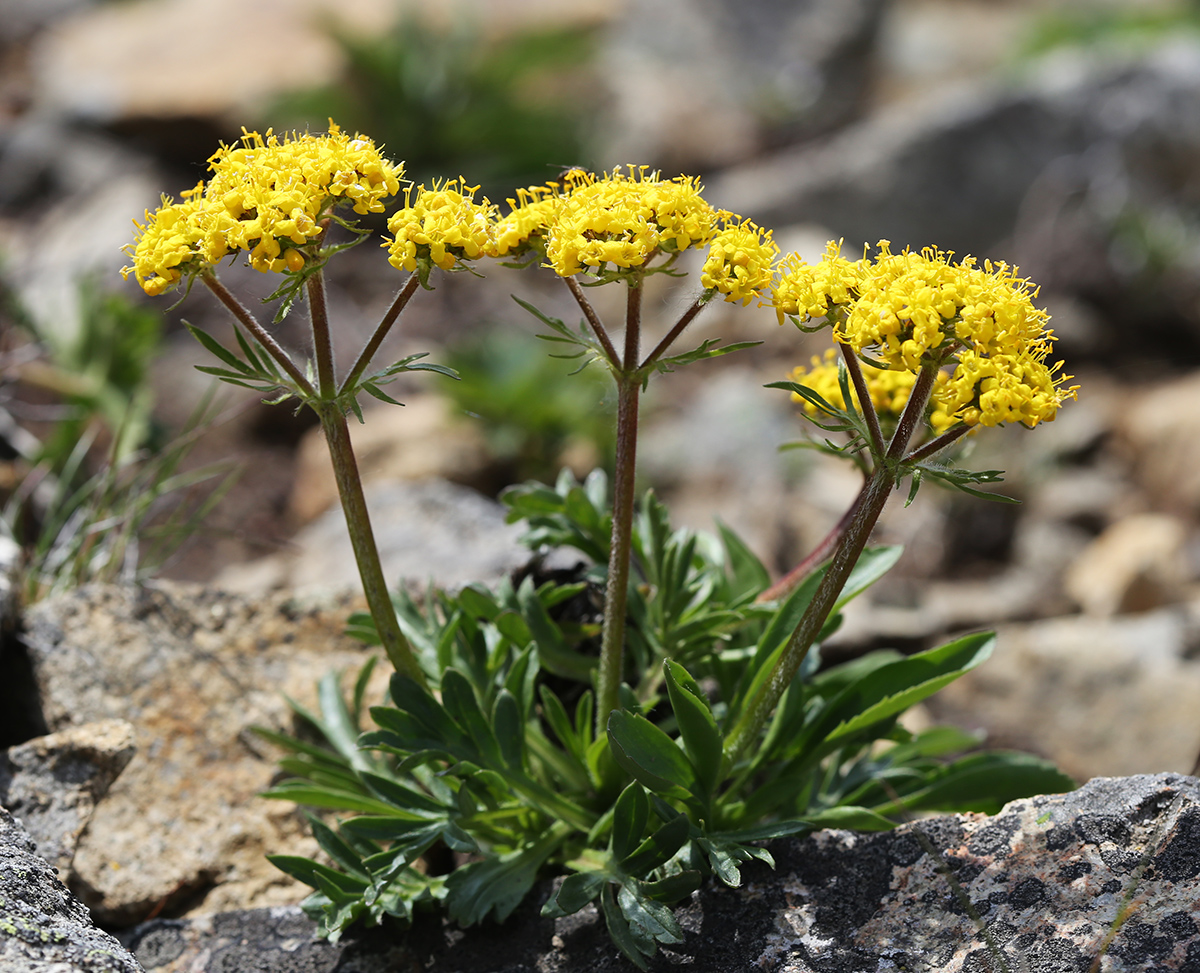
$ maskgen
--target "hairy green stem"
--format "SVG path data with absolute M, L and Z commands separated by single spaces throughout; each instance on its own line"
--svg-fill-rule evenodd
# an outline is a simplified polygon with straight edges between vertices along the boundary
M 275 360 L 294 383 L 302 398 L 310 399 L 317 394 L 305 376 L 275 339 L 262 326 L 253 315 L 212 273 L 201 273 L 199 277 L 216 297 L 253 336 L 270 356 Z
M 934 455 L 971 431 L 973 427 L 964 424 L 960 424 L 918 448 L 906 457 L 905 462 L 920 462 Z
M 352 546 L 368 606 L 383 646 L 395 670 L 427 688 L 426 678 L 400 628 L 387 586 L 370 522 L 368 510 L 351 442 L 345 415 L 335 401 L 315 400 L 312 404 L 320 419 L 329 449 L 338 490 Z
M 637 362 L 627 361 L 623 362 L 619 359 L 615 348 L 597 313 L 588 300 L 580 285 L 573 276 L 563 278 L 568 288 L 580 307 L 586 319 L 603 348 L 609 362 L 615 367 L 632 368 Z
M 873 457 L 881 457 L 884 451 L 884 443 L 879 420 L 857 357 L 849 344 L 838 342 L 850 379 L 858 396 L 860 409 L 866 423 L 870 439 L 870 449 Z M 850 410 L 850 403 L 846 403 L 846 407 Z
M 425 687 L 426 679 L 399 625 L 384 576 L 344 412 L 337 401 L 338 393 L 322 275 L 319 271 L 308 278 L 307 284 L 318 382 L 318 394 L 308 401 L 320 419 L 331 457 L 336 483 L 365 597 L 382 644 L 395 670 Z
M 341 387 L 342 392 L 352 389 L 367 368 L 388 333 L 416 291 L 419 284 L 419 274 L 413 272 L 402 287 L 370 339 L 362 351 Z
M 692 303 L 669 332 L 639 366 L 642 371 L 658 360 L 669 348 L 687 326 L 706 305 L 702 295 Z
M 319 268 L 305 280 L 309 302 L 310 320 L 318 382 L 318 394 L 322 400 L 332 400 L 336 398 L 337 390 L 334 359 L 328 317 L 323 276 L 323 272 Z
M 936 365 L 926 365 L 918 376 L 885 456 L 877 466 L 856 503 L 857 507 L 843 531 L 825 573 L 809 605 L 767 679 L 758 685 L 726 737 L 725 752 L 730 767 L 734 766 L 759 734 L 794 677 L 833 609 L 901 473 L 904 450 L 923 415 L 937 372 Z
M 619 688 L 622 680 L 626 609 L 630 569 L 640 382 L 636 374 L 639 348 L 642 283 L 640 279 L 630 280 L 627 302 L 624 356 L 617 376 L 618 394 L 617 434 L 612 505 L 612 527 L 596 700 L 596 737 L 604 738 L 610 713 L 619 707 Z

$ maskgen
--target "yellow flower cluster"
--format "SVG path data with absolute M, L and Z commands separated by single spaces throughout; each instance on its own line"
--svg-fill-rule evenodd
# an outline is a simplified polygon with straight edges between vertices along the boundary
M 981 269 L 970 256 L 955 265 L 951 254 L 932 248 L 893 254 L 887 241 L 880 241 L 877 257 L 851 261 L 841 257 L 839 244 L 830 242 L 823 260 L 811 266 L 793 254 L 783 261 L 771 296 L 781 320 L 786 314 L 800 321 L 824 315 L 831 319 L 836 339 L 887 364 L 892 371 L 915 373 L 926 363 L 954 368 L 935 391 L 931 424 L 939 432 L 959 423 L 990 426 L 1017 421 L 1031 427 L 1041 421 L 1051 421 L 1064 400 L 1074 397 L 1075 389 L 1062 387 L 1068 377 L 1045 363 L 1053 342 L 1046 312 L 1031 303 L 1036 292 L 1006 264 L 986 261 Z
M 509 199 L 511 213 L 494 223 L 491 256 L 502 257 L 533 248 L 544 250 L 547 264 L 561 276 L 572 276 L 588 268 L 599 271 L 610 267 L 624 269 L 643 266 L 655 255 L 707 244 L 714 238 L 722 215 L 703 199 L 698 179 L 682 176 L 665 180 L 645 167 L 626 167 L 598 177 L 581 169 L 570 169 L 559 181 L 519 191 L 517 199 Z
M 493 208 L 486 198 L 476 204 L 473 196 L 479 187 L 468 187 L 461 178 L 427 189 L 424 185 L 418 187 L 415 198 L 410 201 L 410 190 L 405 189 L 405 206 L 390 217 L 387 227 L 395 236 L 382 244 L 389 249 L 389 262 L 398 269 L 416 271 L 419 260 L 427 260 L 444 270 L 451 270 L 459 260 L 477 258 L 489 247 L 492 236 L 490 222 Z
M 709 251 L 701 272 L 701 284 L 706 290 L 711 289 L 723 294 L 728 302 L 740 301 L 744 306 L 771 284 L 774 263 L 779 251 L 770 230 L 763 230 L 748 219 L 727 226 L 716 234 L 709 246 Z
M 548 264 L 561 276 L 572 276 L 587 267 L 602 271 L 608 264 L 616 268 L 641 267 L 659 251 L 676 251 L 710 242 L 715 233 L 719 214 L 701 197 L 698 179 L 682 176 L 667 181 L 643 167 L 618 170 L 602 177 L 579 182 L 563 199 L 546 231 L 546 256 Z
M 349 204 L 357 214 L 383 211 L 383 198 L 397 194 L 404 168 L 383 158 L 371 140 L 362 136 L 348 137 L 331 121 L 328 134 L 282 136 L 244 132 L 239 144 L 221 147 L 209 160 L 211 179 L 185 194 L 180 204 L 164 197 L 162 206 L 137 227 L 135 243 L 128 248 L 133 264 L 122 271 L 127 278 L 131 272 L 147 293 L 158 295 L 179 281 L 186 270 L 217 262 L 232 251 L 247 250 L 250 265 L 261 271 L 296 270 L 304 260 L 289 259 L 284 250 L 305 245 L 321 235 L 321 220 L 338 205 Z
M 860 367 L 874 408 L 880 416 L 898 418 L 908 401 L 916 376 L 913 372 L 878 368 L 863 362 Z M 813 356 L 810 367 L 797 367 L 789 375 L 789 379 L 814 391 L 831 404 L 842 409 L 846 408 L 838 378 L 837 354 L 834 349 L 828 349 L 823 358 Z M 792 392 L 792 400 L 803 405 L 808 416 L 816 416 L 818 411 L 816 406 L 799 394 Z M 857 393 L 851 385 L 851 394 L 855 407 L 859 404 Z

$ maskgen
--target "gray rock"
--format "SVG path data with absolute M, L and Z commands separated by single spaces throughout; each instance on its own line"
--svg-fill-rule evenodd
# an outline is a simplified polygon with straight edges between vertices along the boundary
M 1198 266 L 1194 177 L 1186 164 L 1200 149 L 1200 44 L 1178 39 L 1137 58 L 1057 56 L 1016 83 L 955 86 L 943 96 L 898 103 L 818 144 L 796 146 L 739 167 L 709 182 L 711 200 L 775 228 L 779 239 L 788 225 L 818 225 L 831 238 L 845 238 L 847 253 L 884 238 L 897 248 L 930 246 L 1016 261 L 1049 294 L 1081 295 L 1105 317 L 1106 341 L 1081 340 L 1081 352 L 1092 354 L 1130 345 L 1111 329 L 1133 310 L 1154 330 L 1157 318 L 1171 316 L 1197 323 Z
M 987 729 L 991 744 L 1037 751 L 1077 778 L 1145 772 L 1191 772 L 1200 751 L 1200 727 L 1195 720 L 1196 702 L 1200 697 L 1200 663 L 1188 654 L 1196 638 L 1198 606 L 1191 604 L 1108 618 L 1073 616 L 997 626 L 997 649 L 987 663 L 941 690 L 928 704 L 938 720 Z
M 253 724 L 284 732 L 293 726 L 285 695 L 315 709 L 315 683 L 331 670 L 355 671 L 367 658 L 363 646 L 341 634 L 349 613 L 356 605 L 348 600 L 306 604 L 281 596 L 245 599 L 205 589 L 161 583 L 145 588 L 91 586 L 40 602 L 27 612 L 25 641 L 49 728 L 57 732 L 94 720 L 122 718 L 134 726 L 140 748 L 93 815 L 75 853 L 70 884 L 101 923 L 128 926 L 153 914 L 178 913 L 202 895 L 211 910 L 292 903 L 303 889 L 264 860 L 265 853 L 316 851 L 292 805 L 257 798 L 273 781 L 277 753 L 249 730 Z M 375 685 L 370 698 L 379 700 L 383 686 Z
M 18 817 L 37 845 L 41 856 L 56 867 L 60 880 L 67 881 L 79 838 L 90 821 L 96 805 L 132 758 L 136 748 L 131 725 L 120 720 L 106 720 L 71 728 L 12 747 L 0 757 L 0 804 Z
M 96 928 L 86 909 L 56 877 L 53 867 L 37 854 L 34 843 L 18 821 L 0 806 L 0 973 L 140 973 L 142 968 L 133 957 L 113 936 Z
M 638 0 L 627 5 L 602 48 L 600 76 L 607 80 L 612 95 L 602 138 L 605 164 L 623 164 L 633 160 L 688 171 L 741 161 L 765 144 L 774 144 L 830 129 L 849 120 L 861 109 L 870 85 L 866 67 L 879 27 L 884 0 Z
M 529 561 L 529 551 L 517 542 L 524 528 L 505 523 L 505 508 L 476 491 L 435 477 L 422 480 L 367 484 L 365 492 L 380 557 L 389 583 L 411 581 L 422 586 L 431 581 L 448 587 L 472 582 L 493 583 Z M 359 590 L 361 585 L 342 510 L 337 504 L 293 537 L 290 550 L 246 565 L 230 567 L 217 581 L 224 587 L 249 593 L 281 588 L 300 593 Z
M 1093 780 L 1076 792 L 1012 802 L 995 817 L 969 814 L 923 820 L 880 835 L 825 830 L 803 840 L 780 840 L 769 845 L 778 865 L 773 872 L 757 863 L 744 869 L 744 886 L 735 890 L 709 883 L 677 912 L 687 940 L 651 963 L 652 971 L 683 967 L 702 973 L 753 969 L 776 973 L 828 973 L 933 969 L 947 973 L 1000 969 L 999 953 L 1010 970 L 1086 970 L 1101 953 L 1100 970 L 1193 970 L 1200 959 L 1196 903 L 1200 897 L 1200 787 L 1194 778 L 1161 775 Z M 232 969 L 371 973 L 394 969 L 435 969 L 475 973 L 507 971 L 626 973 L 631 967 L 607 941 L 602 922 L 592 909 L 564 920 L 541 919 L 537 909 L 551 890 L 549 884 L 504 926 L 490 924 L 464 932 L 433 921 L 420 921 L 408 935 L 367 931 L 333 946 L 308 939 L 312 927 L 294 910 L 263 910 L 185 922 L 152 922 L 134 931 L 126 940 L 151 973 L 210 973 Z

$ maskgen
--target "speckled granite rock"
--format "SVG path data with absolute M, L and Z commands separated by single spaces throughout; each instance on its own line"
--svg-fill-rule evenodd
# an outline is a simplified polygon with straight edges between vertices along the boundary
M 132 758 L 136 749 L 132 725 L 120 720 L 102 720 L 34 739 L 0 753 L 0 804 L 18 817 L 37 845 L 39 854 L 56 867 L 60 880 L 67 881 L 78 841 L 91 818 L 96 805 Z
M 0 973 L 140 973 L 142 968 L 127 950 L 113 937 L 93 925 L 86 909 L 58 880 L 52 867 L 36 853 L 34 842 L 8 811 L 0 807 Z
M 778 868 L 747 867 L 744 887 L 733 891 L 708 884 L 677 912 L 688 939 L 653 962 L 654 971 L 684 966 L 699 973 L 757 969 L 777 973 L 881 973 L 905 970 L 976 973 L 1005 969 L 1035 973 L 1085 973 L 1101 952 L 1099 971 L 1193 972 L 1200 969 L 1200 788 L 1196 778 L 1168 775 L 1095 779 L 1074 793 L 1015 801 L 994 817 L 970 814 L 925 820 L 882 835 L 831 831 L 771 844 Z M 549 885 L 503 927 L 490 924 L 467 932 L 427 919 L 406 936 L 372 930 L 334 946 L 309 939 L 312 927 L 295 909 L 258 910 L 187 921 L 155 921 L 133 931 L 125 940 L 150 973 L 206 973 L 249 969 L 286 973 L 361 973 L 429 969 L 445 972 L 627 973 L 632 967 L 612 948 L 593 909 L 557 922 L 537 915 Z
M 304 889 L 264 860 L 267 853 L 316 851 L 293 805 L 259 799 L 276 772 L 276 752 L 249 732 L 251 724 L 290 730 L 291 716 L 284 695 L 315 707 L 315 683 L 330 670 L 357 670 L 369 653 L 342 633 L 352 600 L 304 603 L 284 595 L 247 599 L 193 586 L 160 583 L 142 588 L 94 585 L 39 602 L 26 613 L 25 643 L 49 728 L 57 732 L 89 721 L 122 718 L 134 726 L 139 750 L 97 807 L 74 855 L 70 885 L 103 925 L 128 926 L 160 913 L 177 914 L 203 894 L 208 911 L 271 906 L 298 901 Z

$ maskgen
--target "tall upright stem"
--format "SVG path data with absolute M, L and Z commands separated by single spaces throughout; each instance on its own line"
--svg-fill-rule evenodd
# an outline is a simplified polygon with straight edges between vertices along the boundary
M 322 400 L 331 400 L 335 398 L 337 389 L 332 344 L 329 326 L 322 270 L 317 269 L 306 281 L 318 382 L 318 394 Z
M 610 713 L 619 707 L 619 691 L 623 669 L 623 653 L 631 554 L 639 399 L 641 384 L 637 371 L 640 337 L 641 279 L 630 280 L 627 301 L 624 355 L 617 374 L 618 394 L 617 434 L 613 492 L 612 527 L 601 650 L 597 684 L 596 735 L 601 738 L 605 734 Z
M 772 671 L 754 687 L 726 738 L 725 753 L 730 766 L 735 765 L 748 746 L 756 739 L 797 672 L 835 605 L 903 469 L 901 462 L 910 439 L 923 415 L 937 372 L 936 366 L 928 365 L 919 374 L 885 456 L 877 464 L 840 539 L 820 584 Z
M 308 278 L 307 283 L 319 393 L 310 402 L 320 419 L 330 453 L 335 479 L 366 600 L 384 649 L 396 671 L 425 687 L 426 680 L 408 643 L 400 629 L 384 576 L 344 412 L 337 402 L 338 393 L 322 275 L 319 271 Z
M 313 406 L 320 419 L 329 449 L 338 490 L 355 558 L 368 606 L 383 646 L 395 670 L 424 687 L 427 683 L 412 651 L 399 626 L 387 586 L 370 522 L 368 510 L 351 442 L 345 415 L 334 401 L 318 400 Z

